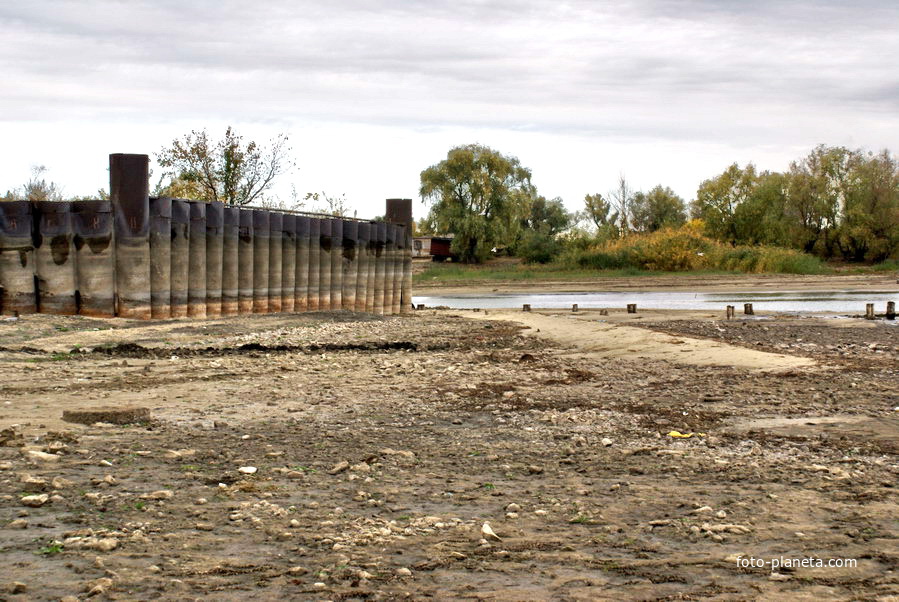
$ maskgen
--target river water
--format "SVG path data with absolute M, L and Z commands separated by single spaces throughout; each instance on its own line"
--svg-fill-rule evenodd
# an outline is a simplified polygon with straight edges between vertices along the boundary
M 471 295 L 413 296 L 413 304 L 424 304 L 428 307 L 445 306 L 456 309 L 473 308 L 519 308 L 524 304 L 530 304 L 534 309 L 570 308 L 572 304 L 578 304 L 580 308 L 625 308 L 628 303 L 636 303 L 639 308 L 652 309 L 723 310 L 728 305 L 736 305 L 738 313 L 742 313 L 742 303 L 752 303 L 756 311 L 801 313 L 810 312 L 825 312 L 840 315 L 864 315 L 866 303 L 875 303 L 875 311 L 879 314 L 885 312 L 887 301 L 899 301 L 899 290 L 887 291 L 815 291 L 745 292 L 698 292 L 676 291 L 636 292 L 507 293 L 496 293 Z

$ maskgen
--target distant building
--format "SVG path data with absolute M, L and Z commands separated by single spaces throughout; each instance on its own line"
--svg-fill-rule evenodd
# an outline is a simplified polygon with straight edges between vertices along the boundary
M 426 236 L 414 237 L 412 252 L 414 258 L 425 258 L 429 257 L 434 261 L 442 262 L 448 259 L 453 259 L 453 255 L 451 251 L 451 245 L 453 237 L 451 235 L 447 237 Z

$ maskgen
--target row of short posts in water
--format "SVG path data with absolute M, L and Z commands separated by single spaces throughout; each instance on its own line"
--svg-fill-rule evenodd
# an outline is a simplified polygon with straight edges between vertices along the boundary
M 145 155 L 111 155 L 110 164 L 112 201 L 44 202 L 13 201 L 0 203 L 0 312 L 7 314 L 35 312 L 133 318 L 213 317 L 255 313 L 345 310 L 394 315 L 411 309 L 411 235 L 402 224 L 302 215 L 197 201 L 148 197 L 147 159 Z M 389 199 L 388 213 L 411 220 L 411 200 Z

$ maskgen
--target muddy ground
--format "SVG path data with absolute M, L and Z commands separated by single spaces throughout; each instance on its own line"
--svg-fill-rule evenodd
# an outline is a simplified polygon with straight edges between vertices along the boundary
M 42 315 L 0 322 L 0 469 L 0 585 L 4 599 L 233 600 L 537 599 L 760 600 L 892 599 L 899 594 L 899 552 L 896 492 L 899 444 L 899 327 L 782 318 L 756 321 L 668 320 L 638 326 L 679 337 L 814 359 L 812 366 L 766 371 L 625 356 L 609 358 L 550 340 L 515 324 L 429 311 L 392 318 L 330 313 L 147 323 Z M 143 424 L 83 426 L 60 421 L 64 409 L 130 405 L 151 407 L 154 420 Z M 857 559 L 857 567 L 778 569 L 739 566 L 736 557 Z M 484 535 L 485 522 L 499 538 Z

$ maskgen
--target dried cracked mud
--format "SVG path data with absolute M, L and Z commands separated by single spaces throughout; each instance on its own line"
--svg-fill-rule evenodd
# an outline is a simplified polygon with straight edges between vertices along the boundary
M 546 338 L 509 321 L 474 320 L 436 310 L 400 317 L 323 313 L 153 323 L 47 316 L 0 321 L 0 585 L 4 599 L 223 600 L 309 599 L 313 600 L 472 599 L 501 600 L 763 600 L 894 599 L 899 596 L 897 500 L 899 433 L 899 329 L 884 325 L 778 318 L 761 321 L 647 320 L 639 328 L 731 346 L 812 358 L 812 366 L 769 372 L 622 356 L 607 359 Z M 81 426 L 60 421 L 64 409 L 149 406 L 154 418 L 146 424 Z M 737 557 L 855 559 L 858 566 L 778 569 L 740 566 Z

